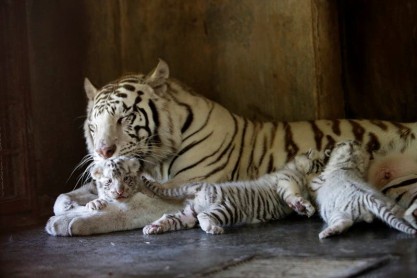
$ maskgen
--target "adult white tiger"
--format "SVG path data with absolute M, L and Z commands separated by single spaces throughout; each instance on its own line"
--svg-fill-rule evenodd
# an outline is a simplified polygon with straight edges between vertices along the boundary
M 149 75 L 138 74 L 123 77 L 97 90 L 86 78 L 85 89 L 89 100 L 84 128 L 86 141 L 90 155 L 95 161 L 120 156 L 135 156 L 143 160 L 144 169 L 157 181 L 173 186 L 177 186 L 192 181 L 202 181 L 215 182 L 252 179 L 276 170 L 297 153 L 306 151 L 311 148 L 322 150 L 341 140 L 354 139 L 360 142 L 370 150 L 383 149 L 384 156 L 380 156 L 380 160 L 373 163 L 369 173 L 369 181 L 375 185 L 382 186 L 392 179 L 402 175 L 417 172 L 417 143 L 416 139 L 417 123 L 395 123 L 382 121 L 348 120 L 290 122 L 254 122 L 233 114 L 218 104 L 196 94 L 179 82 L 169 78 L 169 67 L 162 59 Z M 52 235 L 85 235 L 140 228 L 158 218 L 163 213 L 178 209 L 181 205 L 147 197 L 141 194 L 136 195 L 128 204 L 111 204 L 104 210 L 95 213 L 88 210 L 82 205 L 96 198 L 94 184 L 87 184 L 81 188 L 58 197 L 54 207 L 55 216 L 51 217 L 46 226 L 46 231 Z

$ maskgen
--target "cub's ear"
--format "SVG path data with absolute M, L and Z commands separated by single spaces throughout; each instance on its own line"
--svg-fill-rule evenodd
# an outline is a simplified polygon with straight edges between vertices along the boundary
M 142 170 L 141 163 L 138 159 L 134 158 L 130 158 L 132 159 L 129 159 L 129 171 L 134 173 L 138 172 Z
M 159 59 L 159 62 L 155 69 L 150 73 L 148 75 L 145 80 L 146 84 L 150 85 L 157 93 L 164 93 L 166 89 L 166 81 L 169 77 L 169 68 L 167 63 L 161 59 Z
M 91 177 L 95 180 L 99 180 L 103 175 L 103 168 L 101 166 L 95 165 L 97 166 L 93 166 L 90 171 Z
M 88 78 L 85 78 L 84 81 L 84 88 L 87 96 L 90 101 L 92 101 L 97 93 L 97 89 L 95 87 L 90 81 Z

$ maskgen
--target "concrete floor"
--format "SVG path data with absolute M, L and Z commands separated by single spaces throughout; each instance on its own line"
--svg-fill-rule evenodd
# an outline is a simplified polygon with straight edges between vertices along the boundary
M 417 277 L 417 238 L 400 233 L 379 223 L 357 225 L 342 236 L 320 241 L 317 236 L 323 225 L 319 218 L 307 219 L 295 216 L 282 221 L 256 225 L 251 225 L 227 229 L 224 235 L 208 235 L 199 229 L 190 230 L 152 236 L 144 236 L 141 230 L 129 231 L 95 236 L 66 238 L 49 236 L 43 230 L 43 226 L 15 232 L 1 234 L 0 253 L 0 277 L 108 277 L 273 277 Z

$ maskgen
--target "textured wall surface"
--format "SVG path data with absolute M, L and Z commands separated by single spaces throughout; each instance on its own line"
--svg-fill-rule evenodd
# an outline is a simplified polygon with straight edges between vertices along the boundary
M 198 92 L 223 104 L 234 112 L 253 118 L 296 120 L 343 116 L 340 53 L 338 27 L 337 7 L 329 1 L 293 1 L 289 0 L 273 1 L 236 0 L 220 1 L 172 1 L 156 0 L 154 1 L 128 1 L 86 2 L 88 41 L 87 69 L 89 74 L 96 83 L 103 84 L 120 72 L 144 70 L 150 70 L 156 63 L 158 57 L 165 59 L 171 66 L 172 75 L 188 84 Z M 319 100 L 323 101 L 336 100 L 337 105 L 328 106 L 319 104 Z
M 344 57 L 345 65 L 347 114 L 350 117 L 375 118 L 402 121 L 417 121 L 417 115 L 415 108 L 417 100 L 417 1 L 409 0 L 392 1 L 388 0 L 373 0 L 371 1 L 344 1 L 342 7 L 343 13 L 345 49 Z

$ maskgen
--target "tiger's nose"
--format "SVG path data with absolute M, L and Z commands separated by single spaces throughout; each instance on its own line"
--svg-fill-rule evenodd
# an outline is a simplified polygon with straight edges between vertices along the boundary
M 102 157 L 106 159 L 112 157 L 116 150 L 116 145 L 113 145 L 109 146 L 104 146 L 100 148 L 96 149 L 96 152 Z

